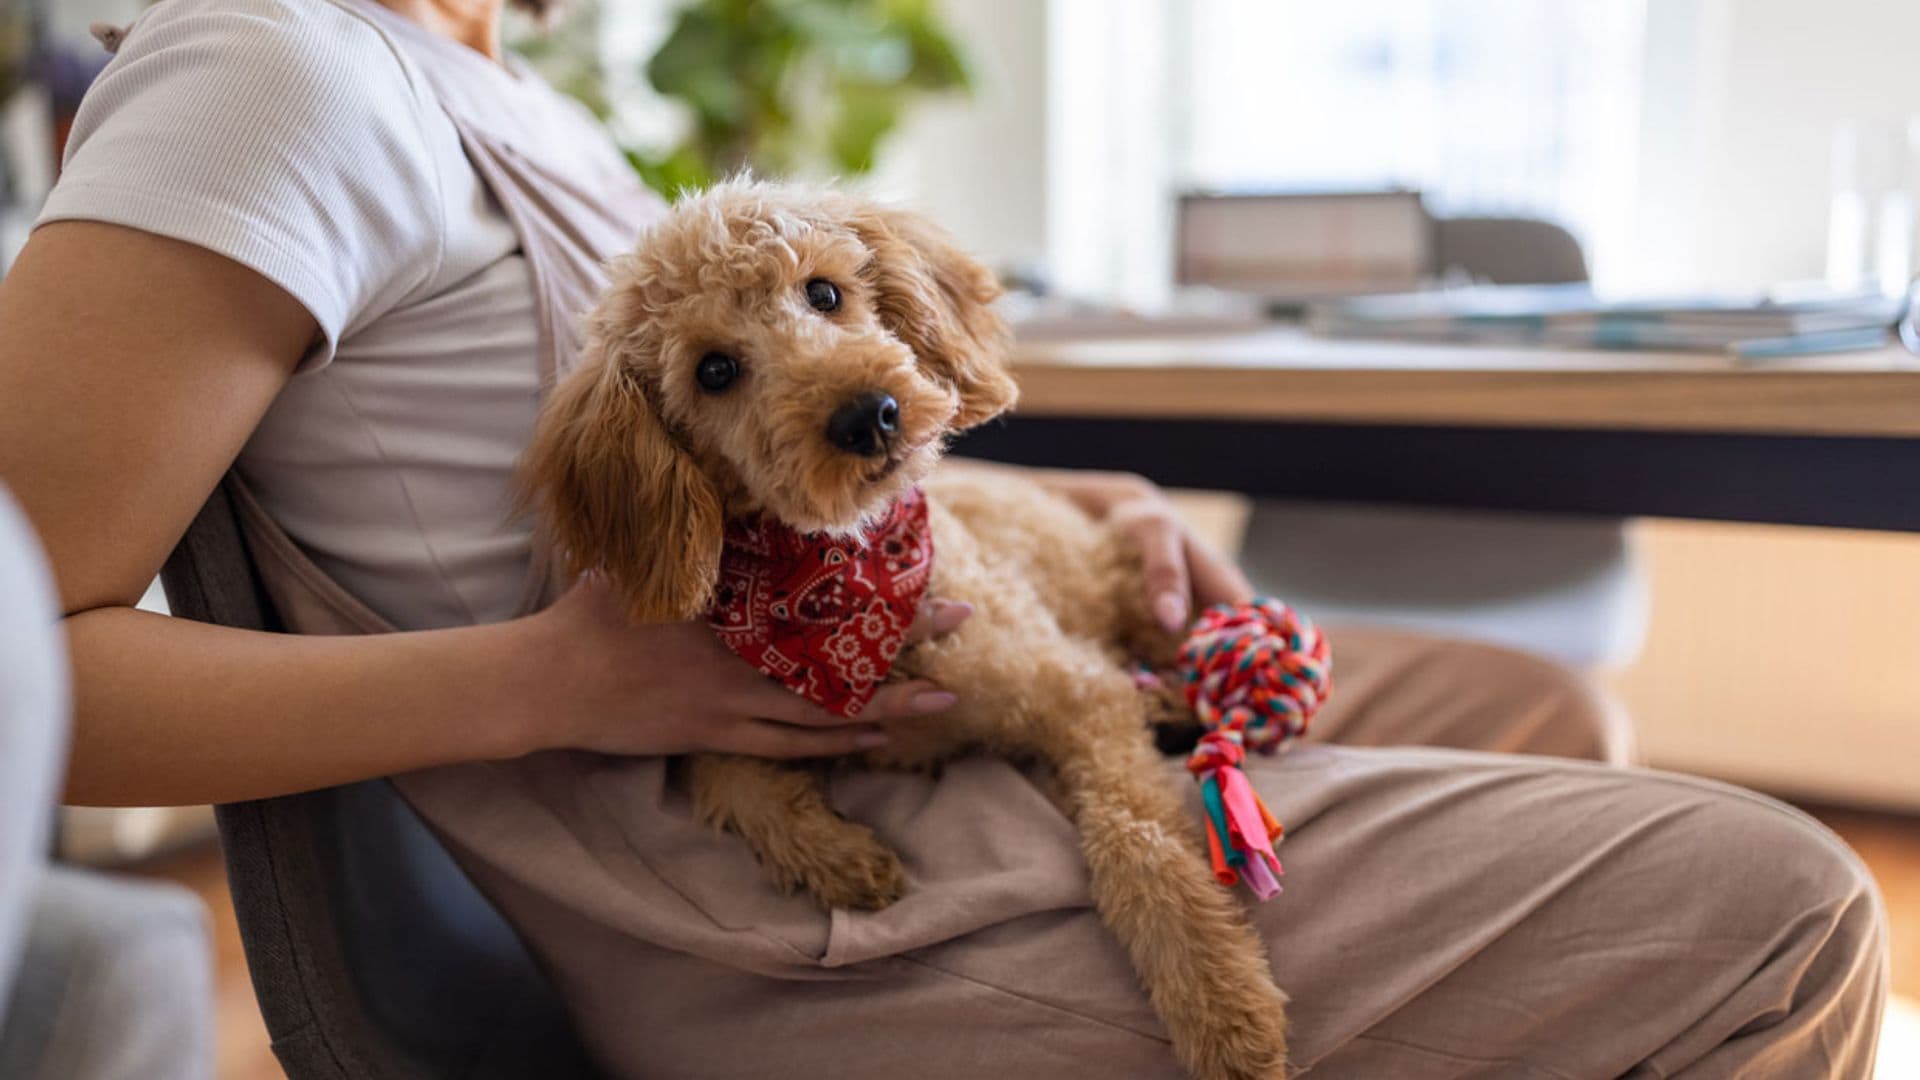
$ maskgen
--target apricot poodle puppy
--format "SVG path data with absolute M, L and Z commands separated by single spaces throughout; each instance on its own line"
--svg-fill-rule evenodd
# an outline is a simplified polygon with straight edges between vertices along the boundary
M 736 181 L 684 200 L 612 269 L 612 284 L 590 316 L 585 362 L 553 391 L 526 456 L 524 483 L 572 572 L 600 571 L 640 621 L 699 618 L 713 599 L 727 522 L 767 515 L 803 533 L 856 534 L 916 485 L 924 486 L 935 553 L 929 594 L 973 603 L 977 613 L 954 634 L 905 649 L 892 676 L 929 678 L 960 693 L 960 705 L 945 715 L 889 724 L 890 743 L 853 764 L 886 769 L 928 768 L 962 754 L 989 754 L 1050 767 L 1062 807 L 1079 829 L 1099 914 L 1122 942 L 1184 1065 L 1201 1078 L 1274 1078 L 1285 1074 L 1285 1000 L 1238 902 L 1212 878 L 1197 824 L 1151 743 L 1148 725 L 1163 705 L 1138 691 L 1127 665 L 1134 658 L 1167 667 L 1178 644 L 1147 612 L 1138 558 L 1119 535 L 1060 498 L 1016 478 L 933 472 L 949 436 L 1008 410 L 1017 391 L 1005 368 L 1008 332 L 990 304 L 1000 292 L 992 276 L 923 219 L 844 193 Z M 899 857 L 870 829 L 834 813 L 814 771 L 770 760 L 706 754 L 689 759 L 688 776 L 697 812 L 748 842 L 778 885 L 806 890 L 823 905 L 875 909 L 895 901 L 905 885 Z

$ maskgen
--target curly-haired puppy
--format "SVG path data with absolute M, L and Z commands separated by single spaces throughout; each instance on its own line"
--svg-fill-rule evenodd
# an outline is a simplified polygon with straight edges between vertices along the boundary
M 1147 732 L 1157 705 L 1138 690 L 1126 666 L 1131 657 L 1167 665 L 1178 643 L 1146 611 L 1138 559 L 1117 534 L 1061 499 L 1014 478 L 932 474 L 947 436 L 1002 413 L 1016 398 L 993 278 L 926 221 L 846 194 L 734 182 L 682 202 L 622 260 L 590 321 L 585 363 L 554 390 L 528 453 L 524 481 L 574 572 L 603 572 L 640 620 L 688 619 L 705 612 L 715 587 L 726 521 L 766 513 L 802 531 L 854 532 L 913 485 L 925 483 L 936 553 L 930 594 L 974 603 L 976 614 L 955 633 L 904 651 L 894 677 L 928 677 L 960 693 L 960 704 L 946 715 L 890 724 L 891 742 L 859 760 L 872 768 L 925 768 L 962 754 L 987 753 L 1051 766 L 1064 808 L 1080 829 L 1098 911 L 1125 946 L 1185 1065 L 1204 1078 L 1278 1077 L 1284 1073 L 1285 1013 L 1261 944 L 1235 899 L 1212 878 L 1195 817 L 1171 783 Z M 715 755 L 690 760 L 690 786 L 700 814 L 749 842 L 778 884 L 805 889 L 826 906 L 883 908 L 905 885 L 899 858 L 869 829 L 831 810 L 813 772 L 770 760 Z M 857 440 L 834 428 L 861 404 L 891 398 L 897 411 Z

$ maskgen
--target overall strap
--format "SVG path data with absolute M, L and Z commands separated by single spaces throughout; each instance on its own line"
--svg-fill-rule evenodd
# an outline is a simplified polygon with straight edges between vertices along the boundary
M 631 250 L 641 228 L 659 215 L 662 204 L 635 181 L 630 189 L 605 192 L 591 191 L 520 153 L 513 145 L 455 115 L 454 120 L 474 167 L 503 208 L 518 235 L 535 289 L 540 321 L 540 373 L 543 392 L 577 364 L 583 340 L 580 322 L 607 282 L 606 261 Z
M 535 299 L 539 330 L 538 381 L 542 398 L 556 382 L 578 364 L 584 340 L 581 321 L 607 282 L 606 261 L 631 249 L 641 227 L 660 213 L 661 203 L 635 181 L 603 193 L 590 191 L 519 153 L 513 146 L 449 110 L 474 168 L 500 204 L 519 238 Z M 553 545 L 538 524 L 532 538 L 532 559 L 525 591 L 515 611 L 525 615 L 556 598 L 566 585 L 553 558 Z
M 538 332 L 537 367 L 541 397 L 580 362 L 584 336 L 580 323 L 607 282 L 606 262 L 631 250 L 640 232 L 664 213 L 665 204 L 627 171 L 599 177 L 590 186 L 527 155 L 478 117 L 467 114 L 472 105 L 454 82 L 475 76 L 475 55 L 449 51 L 446 42 L 433 42 L 414 59 L 458 133 L 472 167 L 503 210 L 519 241 L 534 295 Z M 515 611 L 529 614 L 557 597 L 568 584 L 553 560 L 553 547 L 542 527 L 536 526 L 526 587 Z M 501 74 L 488 68 L 485 77 Z

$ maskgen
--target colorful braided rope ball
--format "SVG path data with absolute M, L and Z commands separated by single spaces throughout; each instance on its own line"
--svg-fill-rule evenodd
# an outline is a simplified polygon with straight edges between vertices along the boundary
M 1188 768 L 1200 782 L 1208 817 L 1208 848 L 1216 877 L 1229 886 L 1243 880 L 1263 900 L 1279 893 L 1280 862 L 1272 849 L 1285 832 L 1257 796 L 1240 767 L 1248 749 L 1267 754 L 1278 752 L 1307 730 L 1312 717 L 1331 691 L 1330 645 L 1311 622 L 1277 599 L 1263 598 L 1250 604 L 1210 606 L 1197 620 L 1179 654 L 1179 668 L 1187 703 L 1206 731 L 1188 759 Z

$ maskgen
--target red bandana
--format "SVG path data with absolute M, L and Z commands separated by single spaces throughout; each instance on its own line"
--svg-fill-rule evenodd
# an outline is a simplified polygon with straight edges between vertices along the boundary
M 801 534 L 768 518 L 732 523 L 727 528 L 715 598 L 707 619 L 721 640 L 741 658 L 800 695 L 841 716 L 852 717 L 863 708 L 892 667 L 928 585 L 933 554 L 926 501 L 917 487 L 896 501 L 860 541 Z

